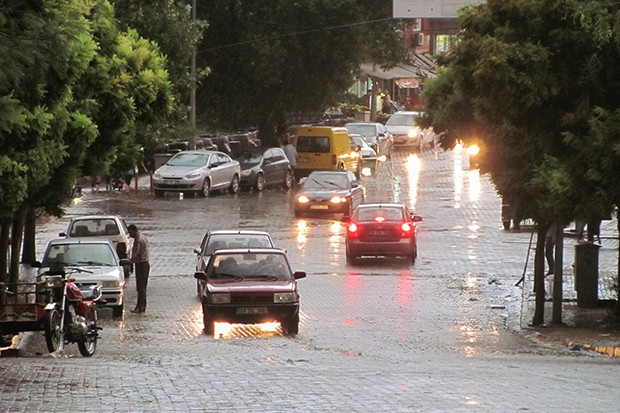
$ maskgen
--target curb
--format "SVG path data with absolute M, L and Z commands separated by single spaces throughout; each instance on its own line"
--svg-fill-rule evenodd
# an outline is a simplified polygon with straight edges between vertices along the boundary
M 591 344 L 578 344 L 571 341 L 567 341 L 566 344 L 570 349 L 575 351 L 586 350 L 594 351 L 600 354 L 605 354 L 611 357 L 616 358 L 620 358 L 620 347 L 614 346 L 595 346 Z

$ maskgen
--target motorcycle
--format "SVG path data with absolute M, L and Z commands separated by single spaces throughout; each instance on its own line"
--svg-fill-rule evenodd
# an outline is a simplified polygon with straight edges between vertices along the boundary
M 97 284 L 90 290 L 82 291 L 76 283 L 75 279 L 67 276 L 73 273 L 82 272 L 93 272 L 79 267 L 61 267 L 50 269 L 43 274 L 40 282 L 44 284 L 49 292 L 49 300 L 45 306 L 44 327 L 47 347 L 50 352 L 63 351 L 65 343 L 77 343 L 81 356 L 89 357 L 95 354 L 98 336 L 98 331 L 103 328 L 97 326 L 97 303 L 103 303 L 102 297 L 102 283 Z

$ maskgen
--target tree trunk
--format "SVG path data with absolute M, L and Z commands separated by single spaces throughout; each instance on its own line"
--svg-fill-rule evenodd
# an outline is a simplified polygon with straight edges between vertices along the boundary
M 11 220 L 5 219 L 0 222 L 0 282 L 7 282 L 8 259 L 9 255 L 10 229 L 11 227 Z
M 561 224 L 556 224 L 555 231 L 554 269 L 553 282 L 553 300 L 552 319 L 552 323 L 562 324 L 563 285 L 563 238 L 564 228 Z
M 616 283 L 617 285 L 617 289 L 616 310 L 617 314 L 620 314 L 620 248 L 618 248 L 617 270 L 617 279 Z M 617 213 L 617 228 L 620 234 L 620 213 Z M 618 238 L 620 242 L 620 235 L 619 236 Z
M 36 259 L 36 209 L 28 209 L 26 213 L 24 229 L 23 247 L 22 252 L 22 257 L 21 261 L 25 264 L 32 264 Z
M 545 225 L 537 225 L 537 242 L 535 251 L 534 268 L 534 280 L 535 302 L 535 311 L 532 324 L 536 326 L 544 325 L 545 288 L 544 280 L 545 276 L 545 245 L 547 226 Z
M 23 239 L 24 227 L 26 214 L 23 210 L 16 213 L 13 221 L 11 239 L 11 253 L 9 273 L 9 282 L 14 283 L 19 282 L 20 274 L 20 266 L 21 248 Z

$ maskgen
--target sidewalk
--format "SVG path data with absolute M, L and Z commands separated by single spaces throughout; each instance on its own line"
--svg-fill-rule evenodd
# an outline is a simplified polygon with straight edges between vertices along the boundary
M 534 315 L 535 307 L 535 294 L 533 290 L 533 273 L 535 241 L 534 237 L 525 278 L 522 287 L 523 294 L 522 311 L 523 328 L 530 330 L 537 340 L 543 344 L 550 341 L 561 342 L 573 350 L 578 351 L 584 350 L 593 351 L 615 357 L 620 357 L 620 317 L 614 314 L 617 299 L 618 249 L 619 245 L 616 216 L 610 220 L 603 221 L 601 227 L 600 247 L 598 257 L 598 290 L 599 308 L 582 308 L 577 305 L 577 291 L 575 291 L 575 272 L 574 268 L 575 246 L 580 243 L 569 228 L 565 229 L 564 247 L 562 325 L 555 325 L 551 323 L 553 307 L 553 276 L 548 276 L 545 280 L 546 303 L 544 312 L 546 325 L 541 327 L 529 327 Z M 533 227 L 523 226 L 521 231 L 531 231 Z

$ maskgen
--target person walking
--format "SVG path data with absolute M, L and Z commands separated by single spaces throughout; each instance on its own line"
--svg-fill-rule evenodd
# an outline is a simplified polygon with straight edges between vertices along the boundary
M 291 167 L 291 170 L 293 174 L 293 181 L 295 182 L 296 181 L 294 172 L 298 158 L 298 154 L 295 147 L 292 145 L 290 136 L 289 138 L 288 136 L 285 141 L 285 146 L 284 144 L 283 150 L 288 160 Z
M 149 256 L 148 240 L 138 229 L 136 225 L 130 224 L 128 227 L 128 231 L 130 235 L 134 240 L 130 261 L 134 263 L 137 293 L 137 305 L 130 311 L 133 313 L 144 313 L 146 308 L 147 300 L 147 291 L 148 279 L 150 271 Z
M 549 268 L 546 276 L 554 274 L 554 269 L 555 263 L 554 256 L 554 252 L 556 241 L 556 228 L 557 228 L 556 224 L 551 224 L 546 232 L 545 243 L 545 254 L 547 262 Z

